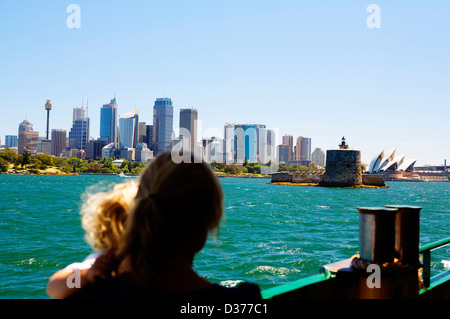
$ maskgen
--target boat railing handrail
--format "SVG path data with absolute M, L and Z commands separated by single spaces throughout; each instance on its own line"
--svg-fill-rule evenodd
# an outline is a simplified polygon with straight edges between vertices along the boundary
M 269 299 L 275 296 L 313 284 L 331 279 L 335 277 L 329 269 L 321 267 L 320 274 L 311 276 L 285 284 L 280 285 L 263 290 L 262 293 L 264 299 Z M 425 287 L 429 289 L 431 278 L 431 251 L 438 249 L 450 244 L 450 237 L 427 244 L 419 248 L 419 254 L 423 254 L 422 269 L 422 280 Z M 348 263 L 348 259 L 334 264 L 343 263 Z M 442 273 L 446 276 L 444 280 L 448 280 L 448 274 Z
M 431 251 L 438 249 L 450 244 L 450 237 L 437 241 L 431 243 L 426 245 L 419 248 L 419 254 L 422 254 L 423 258 L 422 263 L 423 270 L 422 273 L 422 277 L 423 283 L 426 288 L 430 287 L 431 279 Z

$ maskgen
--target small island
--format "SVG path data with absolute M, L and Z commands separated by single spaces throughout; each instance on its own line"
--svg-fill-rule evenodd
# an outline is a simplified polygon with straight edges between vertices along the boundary
M 385 183 L 384 175 L 378 174 L 362 174 L 361 154 L 359 150 L 353 150 L 349 149 L 343 136 L 339 149 L 327 150 L 325 173 L 307 174 L 309 173 L 301 173 L 279 172 L 272 174 L 272 180 L 270 184 L 279 185 L 304 186 L 338 187 L 353 188 L 389 188 Z

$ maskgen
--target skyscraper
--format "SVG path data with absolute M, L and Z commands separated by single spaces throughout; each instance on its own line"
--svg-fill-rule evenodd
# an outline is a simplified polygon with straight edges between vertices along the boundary
M 65 149 L 67 140 L 66 135 L 66 130 L 60 129 L 52 129 L 51 136 L 51 155 L 58 156 L 60 156 L 61 152 Z
M 43 139 L 38 139 L 36 146 L 36 153 L 40 153 L 44 154 L 51 155 L 51 142 L 49 139 L 41 138 Z
M 36 153 L 37 141 L 39 138 L 39 133 L 34 131 L 33 130 L 33 126 L 29 121 L 25 120 L 23 122 L 19 124 L 18 135 L 18 155 L 23 154 L 24 150 L 28 149 L 30 153 Z
M 230 124 L 228 122 L 225 126 L 225 141 L 229 140 L 229 130 L 234 126 L 233 149 L 233 153 L 235 162 L 242 163 L 246 158 L 248 162 L 253 162 L 266 163 L 270 161 L 273 152 L 270 148 L 272 144 L 272 135 L 274 132 L 270 130 L 269 135 L 266 125 L 258 124 Z M 227 154 L 228 150 L 227 143 L 225 143 L 225 148 L 224 153 Z
M 313 152 L 312 153 L 311 160 L 316 163 L 317 166 L 325 166 L 325 152 L 320 148 L 315 148 Z
M 119 117 L 119 142 L 120 148 L 135 148 L 138 143 L 138 137 L 139 127 L 138 123 L 139 118 L 138 113 L 138 109 L 134 110 Z
M 287 145 L 289 146 L 289 150 L 288 155 L 289 156 L 288 161 L 293 160 L 293 147 L 294 145 L 293 140 L 293 136 L 290 134 L 285 134 L 282 138 L 282 143 L 283 145 Z
M 101 109 L 100 120 L 100 136 L 99 140 L 103 141 L 108 144 L 113 142 L 116 148 L 118 142 L 117 133 L 117 117 L 118 107 L 116 102 L 116 98 L 113 98 L 109 104 L 105 104 Z
M 291 154 L 290 149 L 291 149 L 289 145 L 288 145 L 280 144 L 282 145 L 278 145 L 278 161 L 281 163 L 287 163 L 289 160 L 290 162 Z
M 234 131 L 234 156 L 235 162 L 240 163 L 244 163 L 246 159 L 249 162 L 257 162 L 257 134 L 255 125 L 247 124 L 236 124 Z
M 138 125 L 138 143 L 146 143 L 147 145 L 147 126 L 145 122 L 139 122 Z
M 153 125 L 146 125 L 146 137 L 144 141 L 146 143 L 149 150 L 153 151 L 153 145 L 154 139 L 153 135 L 154 133 L 153 129 Z
M 76 148 L 80 150 L 86 150 L 86 145 L 89 141 L 89 125 L 90 127 L 89 119 L 86 115 L 86 112 L 79 112 L 81 111 L 76 112 L 74 108 L 73 125 L 69 133 L 69 146 Z M 84 118 L 79 115 L 83 116 L 84 113 Z M 78 109 L 80 108 L 75 108 Z
M 190 108 L 192 109 L 181 109 L 180 112 L 179 126 L 180 128 L 180 137 L 189 139 L 190 151 L 192 154 L 195 150 L 195 146 L 197 141 L 197 127 L 198 113 L 197 109 Z
M 233 123 L 225 123 L 224 128 L 224 148 L 223 152 L 225 153 L 225 161 L 226 163 L 230 163 L 234 161 L 234 134 L 235 124 Z
M 296 161 L 311 161 L 311 138 L 301 136 L 297 138 L 296 151 Z
M 100 159 L 102 155 L 102 149 L 105 145 L 105 142 L 104 142 L 97 140 L 92 140 L 88 142 L 86 146 L 86 159 Z
M 157 98 L 154 105 L 153 116 L 153 131 L 154 141 L 153 148 L 155 156 L 165 151 L 170 151 L 172 143 L 173 121 L 173 106 L 172 102 L 170 98 Z
M 76 107 L 74 108 L 73 109 L 73 124 L 76 120 L 81 119 L 85 119 L 87 116 L 87 109 L 83 107 Z
M 267 141 L 267 130 L 266 125 L 259 124 L 255 124 L 256 133 L 257 141 L 257 146 L 256 150 L 258 162 L 260 161 L 259 159 L 262 154 L 266 153 Z
M 5 146 L 10 148 L 13 147 L 18 147 L 18 136 L 14 135 L 6 135 L 5 138 Z

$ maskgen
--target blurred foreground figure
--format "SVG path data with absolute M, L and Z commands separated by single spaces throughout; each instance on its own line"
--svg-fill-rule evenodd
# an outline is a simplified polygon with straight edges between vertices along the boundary
M 218 229 L 223 213 L 223 193 L 218 179 L 206 163 L 197 161 L 192 156 L 190 162 L 173 163 L 170 153 L 163 153 L 155 159 L 143 173 L 141 177 L 134 207 L 129 215 L 116 257 L 119 265 L 114 272 L 115 276 L 99 280 L 75 294 L 72 298 L 149 298 L 161 300 L 209 300 L 232 299 L 261 299 L 260 289 L 256 284 L 243 283 L 237 287 L 227 288 L 208 281 L 197 274 L 193 269 L 193 261 L 195 256 L 205 245 L 208 235 Z

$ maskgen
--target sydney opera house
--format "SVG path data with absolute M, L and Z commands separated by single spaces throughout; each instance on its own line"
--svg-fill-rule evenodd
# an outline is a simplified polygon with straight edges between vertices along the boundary
M 417 179 L 421 180 L 419 176 L 414 170 L 414 166 L 417 160 L 411 159 L 406 159 L 404 155 L 396 156 L 396 149 L 393 149 L 386 152 L 384 150 L 375 157 L 374 157 L 369 166 L 368 170 L 370 174 L 384 174 L 386 180 L 403 179 Z

